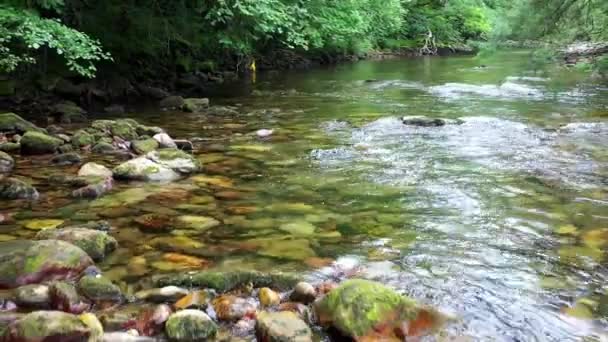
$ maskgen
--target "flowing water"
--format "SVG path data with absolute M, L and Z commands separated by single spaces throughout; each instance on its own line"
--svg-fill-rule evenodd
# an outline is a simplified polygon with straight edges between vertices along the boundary
M 172 136 L 197 140 L 197 157 L 206 164 L 204 173 L 170 184 L 121 183 L 109 194 L 95 201 L 69 199 L 69 189 L 47 181 L 52 174 L 76 173 L 77 167 L 49 167 L 48 158 L 20 159 L 17 174 L 32 178 L 44 197 L 32 206 L 2 203 L 3 212 L 17 212 L 18 223 L 1 227 L 2 238 L 33 235 L 19 224 L 30 218 L 58 218 L 71 223 L 104 219 L 110 221 L 121 248 L 100 265 L 117 283 L 136 289 L 152 275 L 191 268 L 163 259 L 163 252 L 177 252 L 208 259 L 213 269 L 239 268 L 306 272 L 311 278 L 336 277 L 336 263 L 343 269 L 358 267 L 363 276 L 377 279 L 422 302 L 434 305 L 457 318 L 437 338 L 467 337 L 476 341 L 605 341 L 608 315 L 608 271 L 605 253 L 608 246 L 608 88 L 585 80 L 575 71 L 560 69 L 539 73 L 531 72 L 526 51 L 505 53 L 482 62 L 470 56 L 362 62 L 306 72 L 272 73 L 218 90 L 211 102 L 233 105 L 240 114 L 234 117 L 162 112 L 146 109 L 126 116 L 166 128 Z M 142 232 L 133 220 L 147 212 L 188 221 L 194 216 L 215 217 L 222 225 L 194 234 L 187 230 L 153 234 Z M 461 124 L 432 127 L 405 126 L 399 118 L 408 114 L 462 120 Z M 275 129 L 274 135 L 264 141 L 253 133 L 262 128 Z M 119 162 L 109 157 L 91 157 L 112 166 Z

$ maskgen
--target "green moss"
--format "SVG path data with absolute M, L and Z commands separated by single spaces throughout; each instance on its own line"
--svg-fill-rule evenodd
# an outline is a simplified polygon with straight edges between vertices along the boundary
M 20 142 L 22 152 L 24 153 L 37 154 L 54 153 L 60 145 L 62 145 L 63 141 L 59 139 L 45 134 L 40 132 L 33 131 L 29 131 L 25 133 Z
M 243 271 L 221 272 L 206 271 L 193 274 L 178 274 L 162 278 L 157 282 L 159 286 L 167 286 L 171 285 L 178 286 L 190 286 L 214 289 L 220 292 L 226 292 L 237 287 L 251 283 L 256 287 L 269 287 L 284 290 L 290 289 L 302 279 L 295 274 L 283 273 L 264 273 L 252 271 Z
M 86 146 L 95 144 L 96 140 L 95 136 L 83 130 L 78 130 L 72 137 L 72 145 L 76 148 L 80 148 Z
M 38 127 L 32 123 L 28 121 L 13 113 L 2 113 L 0 116 L 0 131 L 15 131 L 19 133 L 22 133 L 30 131 L 43 132 L 47 131 Z
M 181 150 L 169 148 L 165 148 L 167 149 L 160 149 L 158 152 L 158 156 L 160 160 L 166 160 L 185 159 L 191 159 L 192 157 L 191 155 Z
M 82 277 L 78 283 L 78 287 L 81 293 L 85 295 L 88 298 L 95 301 L 117 301 L 122 299 L 122 293 L 119 287 L 114 284 L 108 279 L 102 276 L 87 275 L 87 276 Z

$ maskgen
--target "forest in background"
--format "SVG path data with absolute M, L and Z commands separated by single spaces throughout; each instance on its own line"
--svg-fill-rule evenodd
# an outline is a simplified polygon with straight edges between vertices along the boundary
M 440 48 L 457 49 L 472 46 L 490 50 L 506 41 L 540 40 L 561 45 L 575 41 L 602 41 L 608 39 L 608 2 L 600 0 L 342 0 L 115 0 L 100 1 L 80 0 L 4 0 L 0 7 L 0 74 L 37 73 L 67 69 L 74 75 L 93 78 L 98 69 L 130 74 L 142 78 L 150 78 L 165 72 L 189 72 L 223 70 L 243 71 L 249 67 L 254 58 L 285 50 L 311 57 L 326 58 L 333 56 L 360 55 L 372 51 L 414 50 L 424 54 L 434 54 Z

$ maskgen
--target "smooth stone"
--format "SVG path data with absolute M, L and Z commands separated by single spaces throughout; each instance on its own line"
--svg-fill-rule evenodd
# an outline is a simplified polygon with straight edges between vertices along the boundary
M 72 193 L 72 197 L 79 198 L 87 198 L 94 199 L 100 197 L 110 191 L 113 187 L 114 182 L 112 177 L 107 177 L 105 179 L 92 184 L 90 184 L 73 191 Z
M 177 146 L 174 140 L 166 133 L 158 133 L 153 136 L 153 139 L 157 141 L 160 147 L 165 148 L 177 148 Z
M 165 325 L 165 331 L 170 340 L 179 342 L 204 341 L 213 338 L 217 332 L 217 326 L 205 312 L 198 310 L 188 309 L 186 310 L 178 311 L 170 316 Z
M 8 154 L 4 152 L 0 151 L 0 173 L 8 173 L 12 171 L 15 165 L 15 162 L 13 158 Z
M 49 287 L 45 285 L 37 284 L 31 284 L 27 285 L 21 286 L 15 289 L 15 302 L 20 306 L 31 308 L 36 308 L 45 309 L 50 306 L 50 302 Z
M 96 342 L 100 340 L 96 339 L 88 339 L 97 333 L 93 329 L 77 316 L 59 311 L 37 311 L 27 314 L 22 318 L 10 324 L 4 336 L 7 341 L 22 341 L 26 342 L 49 341 L 87 341 Z
M 190 292 L 189 290 L 175 286 L 167 286 L 162 288 L 157 288 L 139 291 L 140 292 L 135 293 L 135 297 L 140 300 L 164 303 L 162 302 L 174 302 L 188 295 Z
M 36 239 L 41 240 L 49 240 L 49 239 L 66 241 L 82 249 L 95 261 L 101 261 L 110 253 L 115 250 L 118 246 L 117 240 L 103 231 L 85 228 L 71 227 L 66 228 L 49 230 L 43 230 L 36 235 Z
M 256 135 L 260 138 L 266 138 L 270 136 L 274 133 L 274 130 L 270 129 L 261 129 L 257 131 L 256 130 Z
M 15 178 L 0 178 L 0 198 L 3 199 L 14 200 L 18 199 L 31 200 L 37 200 L 39 197 L 39 193 L 34 187 L 27 183 Z
M 223 295 L 216 298 L 212 301 L 212 305 L 219 320 L 226 321 L 236 321 L 248 315 L 255 313 L 257 308 L 255 302 L 248 299 L 243 298 L 231 295 Z
M 57 240 L 30 241 L 22 240 L 14 240 L 0 243 L 0 287 L 7 288 L 13 288 L 17 286 L 54 280 L 75 279 L 84 269 L 93 264 L 93 260 L 80 248 L 66 242 Z
M 92 162 L 88 162 L 81 167 L 78 172 L 78 177 L 101 177 L 103 178 L 112 177 L 112 171 L 103 165 L 96 163 Z
M 308 325 L 294 313 L 287 311 L 280 312 L 262 312 L 258 314 L 255 329 L 257 338 L 261 341 L 272 342 L 312 342 L 312 331 Z
M 45 154 L 54 153 L 59 146 L 63 144 L 62 140 L 42 133 L 33 131 L 30 131 L 25 133 L 20 142 L 21 146 L 21 150 L 22 154 Z
M 314 301 L 316 297 L 316 291 L 314 287 L 310 284 L 306 282 L 300 282 L 294 287 L 293 291 L 289 298 L 294 301 L 303 303 L 308 304 Z
M 199 309 L 204 310 L 207 306 L 207 301 L 209 294 L 205 291 L 194 291 L 185 296 L 174 303 L 174 307 L 179 310 L 188 309 Z
M 258 294 L 258 298 L 262 307 L 269 307 L 279 305 L 281 300 L 279 294 L 269 288 L 265 287 L 260 289 Z
M 191 155 L 183 151 L 175 149 L 161 149 L 161 150 L 149 152 L 145 157 L 153 161 L 158 164 L 183 174 L 195 173 L 201 169 L 200 162 Z
M 305 221 L 299 221 L 283 224 L 279 228 L 279 229 L 290 234 L 298 236 L 312 236 L 317 228 L 313 225 Z
M 78 154 L 74 152 L 70 152 L 68 153 L 63 153 L 56 156 L 52 158 L 51 162 L 54 164 L 61 165 L 68 165 L 81 163 L 82 159 L 79 154 Z
M 113 169 L 113 176 L 118 179 L 153 181 L 172 181 L 180 178 L 180 174 L 168 167 L 159 164 L 151 160 L 144 156 L 142 156 L 128 161 L 118 166 Z
M 219 226 L 221 222 L 212 217 L 202 216 L 184 215 L 176 218 L 176 227 L 183 229 L 191 229 L 200 232 Z
M 78 288 L 81 293 L 89 299 L 96 302 L 119 302 L 123 300 L 123 295 L 119 287 L 114 284 L 108 279 L 101 275 L 97 274 L 98 275 L 86 275 L 81 278 L 78 283 Z
M 49 291 L 51 305 L 53 309 L 74 314 L 79 314 L 90 308 L 89 305 L 82 300 L 79 295 L 75 286 L 71 283 L 60 281 L 56 281 L 50 284 Z
M 34 220 L 29 220 L 24 222 L 23 226 L 28 229 L 33 230 L 41 230 L 54 229 L 63 224 L 64 222 L 63 220 L 57 219 L 32 219 Z

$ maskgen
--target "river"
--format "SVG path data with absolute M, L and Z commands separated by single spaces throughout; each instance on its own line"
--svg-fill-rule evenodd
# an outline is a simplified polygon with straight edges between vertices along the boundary
M 205 164 L 205 176 L 198 175 L 168 185 L 121 183 L 109 194 L 95 201 L 70 199 L 67 190 L 48 181 L 49 176 L 78 170 L 73 167 L 48 166 L 48 158 L 22 158 L 16 173 L 30 178 L 45 195 L 35 206 L 25 208 L 3 203 L 0 209 L 21 213 L 21 219 L 51 217 L 73 222 L 109 220 L 121 247 L 100 265 L 114 281 L 135 289 L 150 276 L 177 269 L 161 257 L 161 252 L 176 251 L 210 259 L 212 270 L 240 268 L 305 272 L 311 278 L 335 277 L 356 268 L 361 275 L 387 283 L 417 300 L 435 306 L 456 318 L 437 338 L 467 337 L 475 341 L 607 341 L 608 298 L 606 253 L 608 242 L 608 88 L 586 80 L 578 71 L 560 68 L 534 74 L 526 50 L 499 54 L 483 61 L 469 56 L 436 57 L 361 62 L 314 70 L 261 74 L 255 79 L 219 88 L 211 97 L 211 102 L 234 106 L 240 115 L 228 117 L 166 112 L 144 107 L 125 116 L 166 128 L 171 135 L 195 140 L 199 146 L 198 157 Z M 178 238 L 180 232 L 149 234 L 139 230 L 134 220 L 147 213 L 177 217 L 200 215 L 213 217 L 223 224 L 193 236 Z M 436 127 L 404 126 L 400 117 L 414 115 L 461 120 L 459 124 Z M 32 236 L 32 232 L 15 225 L 1 226 L 3 236 Z M 275 130 L 270 138 L 261 140 L 252 133 L 262 128 Z M 131 267 L 133 258 L 146 259 L 146 266 L 136 274 Z M 113 157 L 97 157 L 102 163 L 115 164 Z

